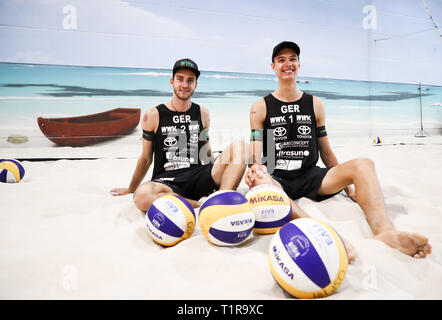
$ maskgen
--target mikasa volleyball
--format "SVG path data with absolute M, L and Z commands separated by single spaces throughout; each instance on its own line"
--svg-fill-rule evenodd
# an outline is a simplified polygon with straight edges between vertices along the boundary
M 286 193 L 280 188 L 276 186 L 268 184 L 262 184 L 250 189 L 245 196 L 254 210 L 255 214 L 255 219 L 254 232 L 262 234 L 269 234 L 274 233 L 283 225 L 290 221 L 292 208 L 290 200 Z
M 199 211 L 199 222 L 200 230 L 211 243 L 221 246 L 232 246 L 241 244 L 252 237 L 252 229 L 255 223 L 255 215 L 252 208 L 245 197 L 236 191 L 228 190 L 222 190 L 211 194 L 202 204 Z
M 0 182 L 9 183 L 16 183 L 20 182 L 23 178 L 25 173 L 25 171 L 23 167 L 19 161 L 14 159 L 1 159 L 0 162 Z
M 345 247 L 342 240 L 335 230 L 325 223 L 309 218 L 299 218 L 286 224 L 273 236 L 268 253 L 271 273 L 278 284 L 287 292 L 297 298 L 318 298 L 328 296 L 337 290 L 344 280 L 348 265 L 348 260 Z
M 191 205 L 182 197 L 175 195 L 165 195 L 154 201 L 146 213 L 146 224 L 150 235 L 155 242 L 164 246 L 173 246 L 191 236 L 195 227 L 195 213 Z

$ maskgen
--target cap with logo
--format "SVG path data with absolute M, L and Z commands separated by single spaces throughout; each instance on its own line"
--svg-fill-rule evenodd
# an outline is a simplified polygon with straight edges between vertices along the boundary
M 199 77 L 200 73 L 198 69 L 198 67 L 196 63 L 190 59 L 186 58 L 182 59 L 181 59 L 175 62 L 173 69 L 173 75 L 175 75 L 176 71 L 182 69 L 187 69 L 193 71 L 195 74 L 197 79 Z
M 294 50 L 298 56 L 299 58 L 300 52 L 300 48 L 296 43 L 288 41 L 283 41 L 274 47 L 272 55 L 272 62 L 277 54 L 283 49 L 288 48 Z

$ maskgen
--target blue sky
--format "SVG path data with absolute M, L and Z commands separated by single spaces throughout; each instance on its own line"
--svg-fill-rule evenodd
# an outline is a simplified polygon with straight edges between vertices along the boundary
M 283 40 L 293 40 L 301 46 L 301 76 L 324 77 L 347 79 L 435 84 L 442 85 L 442 43 L 434 31 L 421 0 L 381 0 L 377 1 L 347 0 L 312 0 L 252 1 L 136 0 L 132 1 L 108 0 L 87 1 L 83 0 L 0 0 L 0 62 L 14 62 L 154 68 L 171 68 L 175 60 L 184 57 L 190 57 L 196 61 L 202 70 L 257 73 L 271 73 L 270 58 L 273 46 Z M 442 24 L 442 0 L 425 0 L 437 24 Z M 376 28 L 366 29 L 362 25 L 367 16 L 362 9 L 367 5 L 372 5 L 376 10 Z M 66 30 L 63 24 L 71 16 L 71 11 L 62 11 L 68 5 L 75 7 L 76 29 Z

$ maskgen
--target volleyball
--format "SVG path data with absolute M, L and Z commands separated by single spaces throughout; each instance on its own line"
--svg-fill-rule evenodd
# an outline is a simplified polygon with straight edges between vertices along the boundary
M 379 145 L 377 144 L 382 144 L 382 140 L 381 137 L 377 136 L 375 137 L 373 137 L 372 140 L 373 144 Z
M 270 244 L 268 253 L 271 272 L 275 280 L 283 289 L 296 298 L 319 298 L 328 296 L 337 290 L 344 280 L 348 265 L 348 260 L 345 247 L 342 240 L 335 230 L 325 223 L 309 218 L 299 218 L 286 224 L 274 235 Z
M 2 159 L 4 160 L 0 160 L 0 182 L 9 183 L 15 183 L 19 182 L 23 179 L 25 172 L 24 168 L 23 167 L 20 162 L 14 159 Z
M 209 241 L 213 244 L 221 246 L 232 246 L 241 244 L 252 237 L 252 231 L 255 221 L 255 215 L 253 209 L 245 197 L 236 191 L 228 190 L 222 190 L 211 194 L 202 204 L 199 211 L 199 222 L 200 230 Z
M 182 197 L 175 195 L 165 195 L 155 200 L 149 208 L 146 214 L 146 224 L 150 235 L 155 242 L 161 245 L 169 247 L 175 245 L 191 236 L 195 227 L 195 213 L 191 205 Z
M 290 221 L 291 217 L 291 203 L 289 198 L 285 192 L 279 187 L 269 184 L 262 184 L 250 189 L 245 196 L 254 210 L 255 216 L 255 224 L 253 229 L 256 233 L 263 234 L 270 234 L 274 233 L 282 226 Z

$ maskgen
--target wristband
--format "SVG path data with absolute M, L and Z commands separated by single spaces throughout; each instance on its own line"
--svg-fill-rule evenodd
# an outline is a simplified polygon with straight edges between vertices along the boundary
M 263 131 L 262 129 L 260 130 L 251 130 L 250 142 L 251 141 L 263 141 Z

